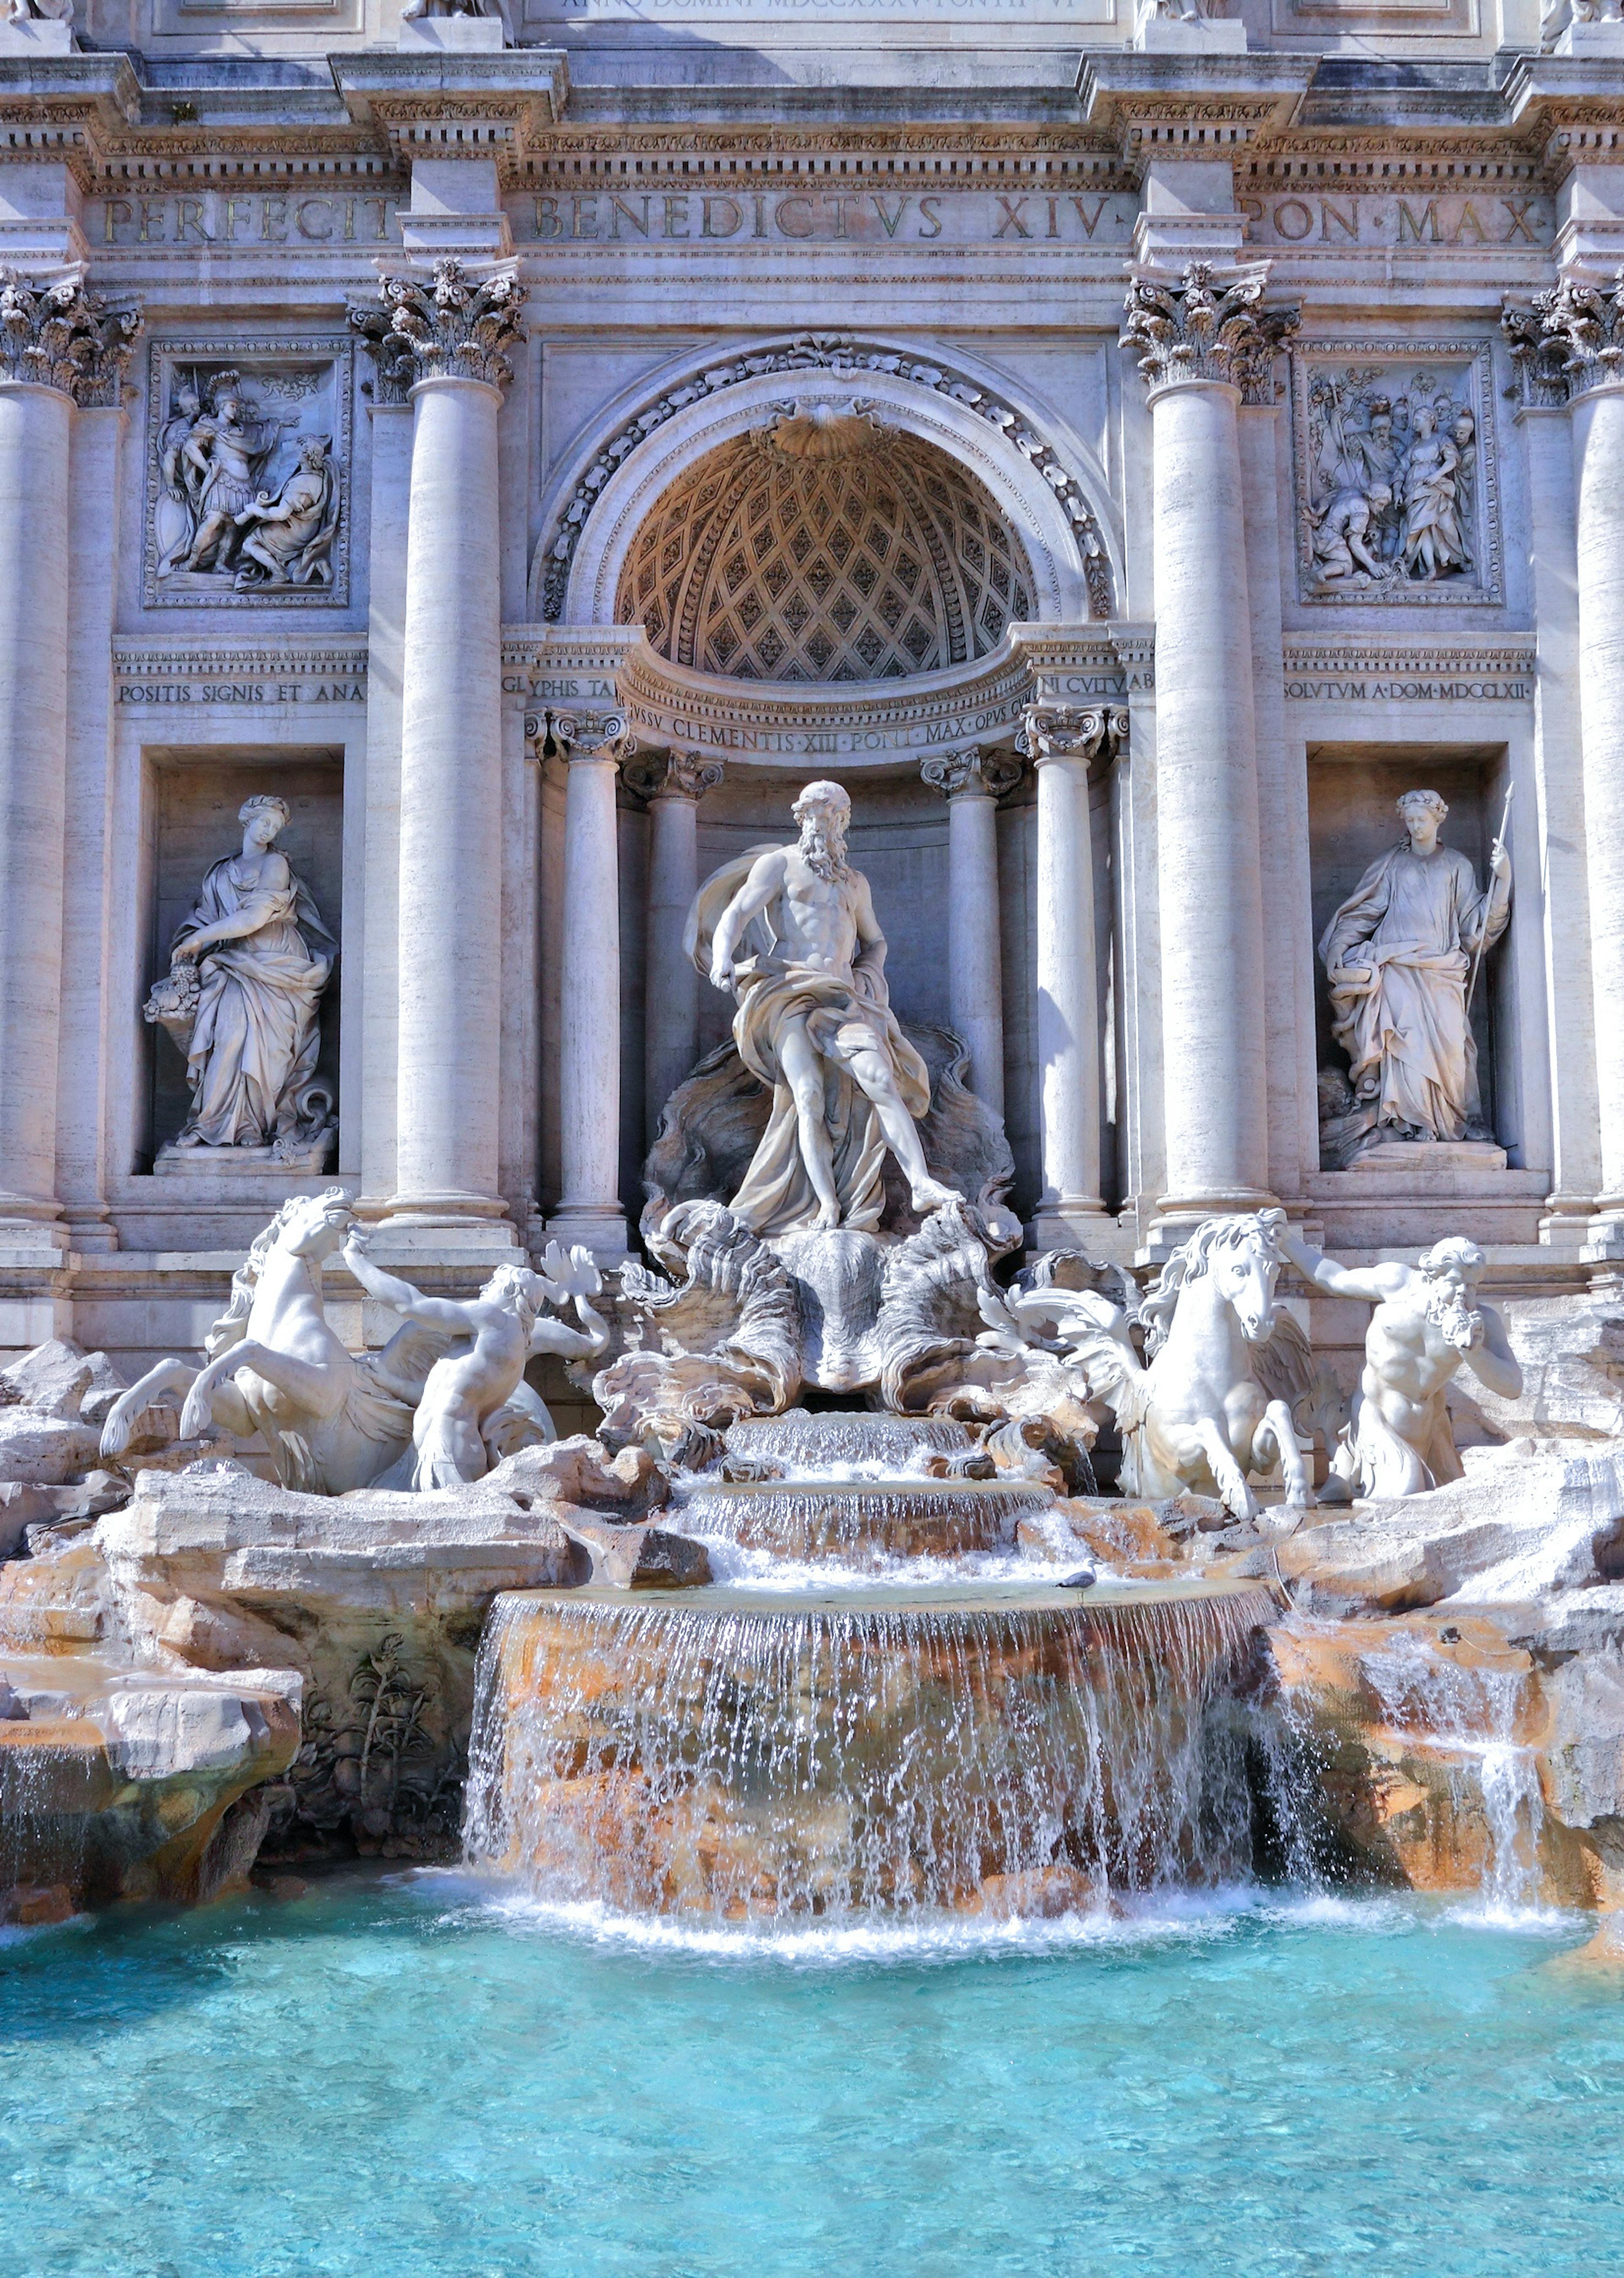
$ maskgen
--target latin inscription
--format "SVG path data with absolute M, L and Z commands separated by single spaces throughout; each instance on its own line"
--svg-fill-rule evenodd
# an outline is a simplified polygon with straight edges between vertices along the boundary
M 194 195 L 111 197 L 101 201 L 101 223 L 95 234 L 99 243 L 108 247 L 268 245 L 301 243 L 369 246 L 398 241 L 393 218 L 399 201 L 393 195 L 299 192 L 286 194 L 206 191 Z
M 1237 201 L 1247 218 L 1249 241 L 1286 247 L 1383 246 L 1391 248 L 1542 246 L 1551 242 L 1555 221 L 1550 200 L 1534 195 L 1333 195 L 1306 192 L 1267 198 L 1243 196 Z

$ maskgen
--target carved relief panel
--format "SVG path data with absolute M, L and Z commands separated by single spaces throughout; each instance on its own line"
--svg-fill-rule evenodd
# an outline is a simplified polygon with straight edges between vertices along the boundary
M 1467 341 L 1384 342 L 1329 340 L 1297 348 L 1292 355 L 1298 586 L 1302 600 L 1386 603 L 1498 603 L 1504 596 L 1489 344 Z
M 349 597 L 349 488 L 351 405 L 351 342 L 344 335 L 302 340 L 189 339 L 153 341 L 149 392 L 144 599 L 149 607 L 241 607 L 263 599 L 278 606 L 346 603 Z

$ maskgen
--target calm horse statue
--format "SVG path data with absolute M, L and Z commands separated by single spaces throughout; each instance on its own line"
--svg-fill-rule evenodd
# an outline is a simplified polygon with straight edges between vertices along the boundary
M 241 1440 L 257 1433 L 284 1487 L 332 1495 L 372 1484 L 411 1442 L 414 1411 L 429 1370 L 451 1340 L 410 1322 L 376 1353 L 351 1355 L 325 1319 L 321 1273 L 356 1221 L 345 1193 L 336 1188 L 322 1195 L 293 1196 L 257 1239 L 234 1281 L 230 1305 L 205 1338 L 203 1369 L 175 1358 L 160 1363 L 117 1402 L 107 1419 L 101 1441 L 103 1456 L 115 1459 L 126 1449 L 139 1418 L 168 1395 L 185 1390 L 180 1436 L 192 1439 L 211 1424 Z
M 1237 1519 L 1256 1520 L 1260 1507 L 1246 1479 L 1280 1467 L 1288 1506 L 1304 1507 L 1315 1501 L 1294 1421 L 1294 1409 L 1320 1390 L 1306 1340 L 1295 1322 L 1276 1309 L 1274 1288 L 1285 1256 L 1277 1244 L 1284 1212 L 1274 1210 L 1206 1220 L 1171 1257 L 1140 1305 L 1147 1359 L 1142 1363 L 1130 1334 L 1130 1314 L 1094 1292 L 1050 1287 L 1000 1295 L 983 1312 L 995 1334 L 1007 1333 L 1008 1314 L 1026 1331 L 1054 1324 L 1069 1361 L 1085 1376 L 1088 1395 L 1114 1410 L 1122 1439 L 1122 1485 L 1127 1493 L 1162 1499 L 1188 1488 L 1216 1494 Z

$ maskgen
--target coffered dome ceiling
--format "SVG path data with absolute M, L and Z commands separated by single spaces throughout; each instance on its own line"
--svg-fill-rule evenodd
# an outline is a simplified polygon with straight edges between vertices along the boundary
M 706 673 L 740 679 L 836 683 L 897 679 L 969 661 L 995 648 L 1011 622 L 1031 617 L 1035 585 L 1023 547 L 986 489 L 959 464 L 929 443 L 853 414 L 823 417 L 801 410 L 707 454 L 667 492 L 637 535 L 620 580 L 617 614 L 621 623 L 642 622 L 652 647 L 671 661 Z

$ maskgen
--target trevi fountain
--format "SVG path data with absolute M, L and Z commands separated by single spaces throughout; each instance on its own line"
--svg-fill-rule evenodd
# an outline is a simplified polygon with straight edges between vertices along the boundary
M 10 0 L 0 12 L 0 2278 L 470 2278 L 855 2272 L 1576 2278 L 1615 2267 L 1624 2209 L 1624 23 L 1599 0 Z

